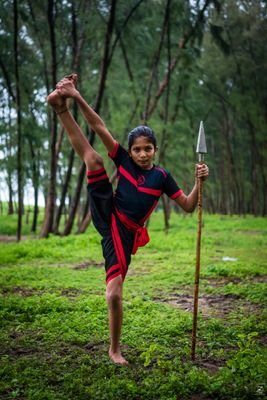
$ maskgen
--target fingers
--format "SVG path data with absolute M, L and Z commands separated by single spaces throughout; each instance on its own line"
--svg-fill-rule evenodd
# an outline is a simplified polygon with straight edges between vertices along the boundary
M 65 97 L 74 97 L 77 91 L 76 87 L 75 86 L 73 80 L 66 77 L 65 77 L 59 81 L 56 86 L 56 89 L 60 96 Z
M 71 79 L 70 81 L 68 78 L 64 78 L 60 80 L 56 85 L 56 87 L 57 89 L 65 87 L 74 87 L 74 85 Z
M 204 178 L 208 177 L 209 173 L 209 169 L 207 165 L 205 164 L 197 164 L 196 167 L 196 177 L 199 178 Z
M 67 75 L 58 82 L 56 86 L 57 89 L 62 89 L 64 87 L 76 87 L 78 76 L 77 78 L 77 74 L 73 73 L 69 75 Z

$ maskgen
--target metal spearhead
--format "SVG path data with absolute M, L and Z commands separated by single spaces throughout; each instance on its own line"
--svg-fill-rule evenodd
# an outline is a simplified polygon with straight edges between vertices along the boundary
M 198 138 L 196 150 L 196 153 L 200 154 L 199 155 L 199 162 L 203 161 L 204 159 L 204 154 L 208 153 L 207 152 L 207 150 L 205 136 L 203 121 L 201 121 L 200 124 Z

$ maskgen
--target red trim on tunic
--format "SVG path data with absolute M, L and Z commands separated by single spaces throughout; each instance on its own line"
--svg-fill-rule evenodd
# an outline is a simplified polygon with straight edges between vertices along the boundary
M 88 177 L 96 175 L 102 173 L 106 172 L 104 167 L 99 168 L 101 169 L 93 170 L 87 170 L 87 175 Z
M 179 197 L 184 193 L 182 189 L 179 190 L 171 196 L 169 197 L 174 200 L 175 199 Z
M 111 227 L 112 237 L 115 249 L 116 255 L 120 266 L 122 277 L 123 282 L 124 280 L 126 275 L 127 269 L 127 264 L 123 247 L 119 233 L 117 225 L 116 218 L 114 214 L 112 214 L 111 223 Z
M 159 167 L 155 167 L 155 169 L 161 172 L 164 176 L 166 179 L 167 175 L 166 172 L 161 168 Z
M 162 192 L 163 191 L 155 189 L 140 187 L 138 187 L 137 190 L 144 193 L 159 197 L 161 196 Z
M 106 273 L 106 284 L 113 279 L 121 274 L 120 265 L 118 264 L 114 264 L 114 265 L 110 267 Z
M 125 178 L 137 188 L 137 191 L 148 194 L 158 197 L 160 197 L 162 193 L 162 191 L 160 190 L 149 188 L 142 187 L 138 186 L 136 179 L 124 168 L 121 165 L 118 170 L 121 175 Z
M 119 271 L 110 276 L 106 281 L 106 285 L 107 284 L 112 280 L 118 276 L 121 275 L 121 271 L 119 269 Z
M 123 176 L 131 183 L 137 188 L 137 182 L 127 170 L 121 166 L 118 168 L 119 174 L 120 172 L 122 176 Z
M 88 178 L 87 182 L 89 183 L 87 184 L 91 184 L 102 180 L 108 179 L 108 178 L 107 174 L 104 174 L 100 176 L 95 178 Z
M 119 147 L 119 143 L 117 141 L 114 148 L 111 153 L 110 151 L 108 154 L 109 157 L 113 159 L 113 157 L 114 159 L 116 155 Z
M 119 220 L 123 223 L 125 227 L 135 234 L 133 248 L 131 253 L 135 254 L 138 248 L 139 247 L 144 246 L 148 243 L 150 239 L 146 228 L 138 224 L 127 217 L 124 213 L 120 212 L 116 208 L 116 216 L 112 212 L 111 223 L 111 228 L 112 238 L 118 263 L 120 270 L 112 275 L 112 277 L 118 276 L 120 273 L 122 276 L 122 281 L 124 281 L 127 271 L 128 267 L 123 246 L 122 243 L 117 224 L 116 217 L 117 216 Z M 107 273 L 108 274 L 114 270 L 117 265 L 111 267 Z M 108 281 L 112 278 L 109 276 Z

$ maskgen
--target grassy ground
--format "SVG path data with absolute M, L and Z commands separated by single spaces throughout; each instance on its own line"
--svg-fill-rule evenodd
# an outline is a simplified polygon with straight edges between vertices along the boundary
M 1 378 L 0 399 L 69 400 L 89 400 L 119 399 L 154 400 L 262 399 L 267 397 L 266 381 L 267 373 L 266 329 L 267 277 L 267 228 L 265 219 L 249 217 L 243 218 L 205 215 L 203 230 L 197 349 L 195 362 L 190 361 L 192 314 L 192 300 L 195 260 L 196 216 L 172 215 L 172 225 L 168 234 L 164 233 L 162 213 L 155 213 L 149 227 L 151 242 L 134 257 L 124 286 L 124 305 L 123 352 L 130 362 L 130 367 L 118 367 L 110 362 L 107 355 L 108 346 L 107 309 L 104 296 L 105 280 L 99 238 L 93 227 L 83 236 L 53 237 L 46 240 L 25 240 L 18 244 L 2 242 L 0 246 L 1 314 Z M 2 216 L 2 227 L 8 223 Z

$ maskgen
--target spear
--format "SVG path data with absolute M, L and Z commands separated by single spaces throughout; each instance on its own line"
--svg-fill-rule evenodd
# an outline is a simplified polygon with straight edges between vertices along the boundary
M 197 326 L 198 304 L 199 283 L 200 269 L 200 261 L 201 239 L 202 217 L 202 201 L 203 179 L 198 177 L 198 226 L 197 231 L 196 254 L 196 265 L 195 274 L 194 297 L 193 319 L 192 336 L 191 359 L 195 361 L 196 336 Z M 206 143 L 203 123 L 201 120 L 200 124 L 197 145 L 196 149 L 196 153 L 198 153 L 198 163 L 201 164 L 204 162 L 204 154 L 207 153 Z

